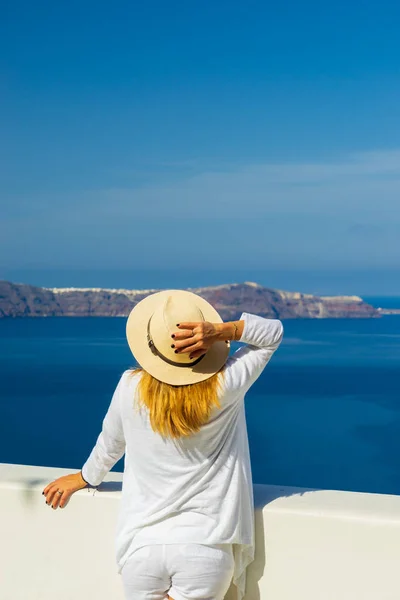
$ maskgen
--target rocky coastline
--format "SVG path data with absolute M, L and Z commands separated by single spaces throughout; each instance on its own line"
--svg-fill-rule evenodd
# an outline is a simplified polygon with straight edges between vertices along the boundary
M 207 300 L 218 310 L 224 320 L 238 319 L 243 311 L 250 312 L 269 318 L 289 319 L 296 318 L 380 318 L 383 312 L 363 301 L 360 296 L 320 296 L 286 291 L 265 287 L 253 282 L 245 282 L 190 289 Z M 46 288 L 0 280 L 0 318 L 37 317 L 126 317 L 138 301 L 156 290 L 113 289 L 97 288 Z

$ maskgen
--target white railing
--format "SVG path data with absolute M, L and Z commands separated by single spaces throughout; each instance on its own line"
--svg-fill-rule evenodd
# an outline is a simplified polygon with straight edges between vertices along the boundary
M 400 582 L 398 573 L 400 562 L 400 496 L 312 490 L 256 485 L 256 560 L 248 569 L 247 600 L 400 600 Z M 2 464 L 0 468 L 0 599 L 7 600 L 123 600 L 123 592 L 114 557 L 114 532 L 122 474 L 110 473 L 97 493 L 85 489 L 75 494 L 65 509 L 54 510 L 47 506 L 41 493 L 47 482 L 72 471 L 65 469 Z M 234 600 L 232 587 L 225 600 Z

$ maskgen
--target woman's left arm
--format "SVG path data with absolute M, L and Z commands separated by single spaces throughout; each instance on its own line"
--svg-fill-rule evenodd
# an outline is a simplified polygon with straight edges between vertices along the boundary
M 121 409 L 121 402 L 123 390 L 125 383 L 125 374 L 123 374 L 114 393 L 108 410 L 102 424 L 102 430 L 91 453 L 82 468 L 82 477 L 87 484 L 92 487 L 96 487 L 101 483 L 105 476 L 125 453 L 125 439 L 123 429 Z
M 125 374 L 123 374 L 114 393 L 109 407 L 102 424 L 102 430 L 90 455 L 80 472 L 61 477 L 47 485 L 43 492 L 46 498 L 46 503 L 55 508 L 64 506 L 75 491 L 87 487 L 97 487 L 111 469 L 125 453 L 125 440 L 122 423 L 121 406 L 121 398 L 124 385 Z

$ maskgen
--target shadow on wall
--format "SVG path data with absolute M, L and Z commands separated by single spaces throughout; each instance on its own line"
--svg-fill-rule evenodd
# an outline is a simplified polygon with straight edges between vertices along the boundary
M 262 509 L 271 502 L 280 498 L 296 495 L 302 496 L 306 493 L 317 491 L 316 489 L 307 489 L 287 488 L 276 486 L 266 486 L 254 484 L 255 520 L 255 560 L 247 567 L 246 586 L 246 592 L 244 600 L 261 600 L 261 595 L 259 586 L 259 582 L 264 575 L 267 567 L 268 569 L 268 557 L 266 553 L 268 546 L 266 539 L 268 534 L 265 530 L 265 521 L 263 517 Z M 236 588 L 232 583 L 226 595 L 224 600 L 236 600 Z
M 261 596 L 259 586 L 259 581 L 263 576 L 265 569 L 266 562 L 265 545 L 265 536 L 263 520 L 261 511 L 257 511 L 255 515 L 255 560 L 247 567 L 246 584 L 246 591 L 245 600 L 261 600 Z M 224 599 L 225 600 L 237 600 L 236 590 L 236 586 L 232 583 Z

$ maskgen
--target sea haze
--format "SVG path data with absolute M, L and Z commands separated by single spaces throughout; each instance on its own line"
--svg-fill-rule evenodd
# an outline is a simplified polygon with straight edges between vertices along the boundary
M 400 316 L 387 316 L 375 319 L 284 320 L 284 341 L 260 378 L 246 396 L 246 412 L 254 482 L 310 487 L 399 494 L 398 459 L 400 451 Z M 79 469 L 92 449 L 98 435 L 114 389 L 122 372 L 134 364 L 125 340 L 125 319 L 115 318 L 0 319 L 0 383 L 1 405 L 0 432 L 0 462 L 46 465 Z M 400 307 L 400 300 L 379 298 L 374 305 Z M 124 468 L 121 460 L 115 470 Z
M 231 283 L 238 283 L 252 281 L 267 287 L 318 295 L 358 295 L 364 297 L 378 294 L 391 297 L 400 295 L 400 269 L 328 270 L 297 270 L 293 268 L 243 268 L 219 269 L 212 263 L 207 269 L 191 268 L 148 268 L 96 270 L 92 269 L 5 269 L 0 267 L 0 278 L 17 283 L 25 283 L 42 287 L 92 287 L 138 289 L 163 289 L 195 287 L 203 287 Z

